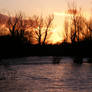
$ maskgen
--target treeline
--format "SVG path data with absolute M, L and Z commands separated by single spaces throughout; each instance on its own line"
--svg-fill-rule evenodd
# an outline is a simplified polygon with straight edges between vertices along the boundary
M 46 44 L 46 42 L 48 38 L 49 34 L 48 36 L 50 30 L 52 30 L 52 24 L 54 17 L 53 15 L 49 15 L 49 16 L 45 18 L 41 16 L 33 15 L 35 16 L 26 19 L 26 17 L 25 19 L 23 15 L 21 12 L 17 14 L 14 15 L 16 16 L 9 16 L 11 15 L 7 16 L 7 17 L 6 19 L 2 19 L 2 16 L 0 19 L 0 24 L 1 24 L 0 26 L 4 25 L 7 30 L 9 31 L 10 35 L 10 36 L 14 38 L 14 37 L 23 39 L 24 37 L 27 38 L 28 42 L 29 40 L 31 44 L 34 43 L 41 45 Z M 5 21 L 4 23 L 2 22 Z
M 92 16 L 88 19 L 87 20 L 88 16 L 84 16 L 82 12 L 82 9 L 78 9 L 75 5 L 71 5 L 71 7 L 68 7 L 68 9 L 67 13 L 70 14 L 71 14 L 71 18 L 70 19 L 67 17 L 66 16 L 65 23 L 65 34 L 64 38 L 65 38 L 63 43 L 67 44 L 66 46 L 70 45 L 69 44 L 70 41 L 71 52 L 72 54 L 74 53 L 75 55 L 84 56 L 91 56 L 92 50 Z
M 76 3 L 72 2 L 74 3 L 70 3 L 72 4 L 68 5 L 67 14 L 70 14 L 70 16 L 66 17 L 65 20 L 64 25 L 65 29 L 64 42 L 70 42 L 71 44 L 76 43 L 78 43 L 82 41 L 91 41 L 92 39 L 92 17 L 90 12 L 90 17 L 88 16 L 89 14 L 87 11 L 88 14 L 86 16 L 85 13 L 82 9 L 82 8 L 77 7 Z
M 46 44 L 47 46 L 47 40 L 49 37 L 49 33 L 51 29 L 52 31 L 52 25 L 54 17 L 53 15 L 47 16 L 49 17 L 44 18 L 41 16 L 34 16 L 27 19 L 25 18 L 24 17 L 22 13 L 19 13 L 14 16 L 10 16 L 10 15 L 8 16 L 0 17 L 0 28 L 1 33 L 3 32 L 1 31 L 3 31 L 10 33 L 7 35 L 3 35 L 1 34 L 0 38 L 0 56 L 8 57 L 9 56 L 17 56 L 34 55 L 39 55 L 41 50 Z M 2 29 L 2 26 L 4 26 L 3 30 Z
M 4 29 L 10 33 L 7 35 L 2 35 L 1 33 L 0 40 L 0 56 L 7 57 L 16 56 L 20 56 L 37 55 L 59 55 L 66 56 L 64 55 L 77 56 L 75 55 L 82 56 L 91 56 L 92 44 L 92 19 L 90 18 L 89 20 L 84 17 L 81 9 L 78 9 L 72 5 L 72 7 L 69 7 L 67 10 L 67 14 L 70 14 L 70 16 L 65 18 L 65 23 L 64 27 L 65 27 L 64 33 L 65 31 L 64 37 L 64 41 L 60 44 L 59 45 L 57 44 L 54 45 L 48 44 L 48 40 L 51 35 L 50 36 L 50 32 L 53 28 L 53 24 L 54 16 L 52 15 L 49 16 L 44 18 L 45 17 L 39 16 L 35 16 L 25 19 L 22 13 L 19 13 L 14 16 L 10 16 L 10 14 L 4 18 L 2 17 L 0 17 L 0 31 L 2 31 L 2 26 L 4 26 Z

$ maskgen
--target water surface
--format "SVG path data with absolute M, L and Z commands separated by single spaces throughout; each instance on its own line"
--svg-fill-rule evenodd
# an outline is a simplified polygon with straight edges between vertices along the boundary
M 7 66 L 0 65 L 0 92 L 92 92 L 92 65 L 87 63 L 83 63 L 82 65 L 75 64 L 73 63 L 71 58 L 60 58 L 60 64 L 52 64 L 53 58 L 54 57 L 26 57 L 28 58 L 12 59 L 3 60 L 6 62 L 6 61 L 10 63 L 10 64 L 11 65 Z M 12 63 L 16 61 L 17 61 L 16 64 L 14 64 Z

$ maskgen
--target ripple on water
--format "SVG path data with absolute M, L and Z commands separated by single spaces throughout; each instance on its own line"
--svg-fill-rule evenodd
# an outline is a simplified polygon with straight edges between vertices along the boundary
M 77 65 L 72 63 L 60 63 L 59 65 L 47 64 L 42 64 L 34 65 L 36 64 L 26 65 L 11 65 L 6 69 L 5 67 L 1 66 L 0 67 L 0 92 L 92 92 L 92 67 L 91 65 L 86 63 L 81 65 Z M 65 61 L 71 59 L 65 59 L 67 60 L 62 59 Z M 46 58 L 45 60 L 47 60 Z

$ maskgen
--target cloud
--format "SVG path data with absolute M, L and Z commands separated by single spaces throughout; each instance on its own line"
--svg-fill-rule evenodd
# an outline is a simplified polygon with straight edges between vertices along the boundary
M 70 17 L 72 15 L 64 12 L 54 12 L 55 17 L 56 16 L 59 16 L 68 17 L 66 16 Z
M 73 12 L 74 13 L 78 14 L 78 11 L 69 10 L 66 12 L 54 12 L 54 16 L 55 16 L 68 17 L 68 18 L 73 16 Z M 88 19 L 91 17 L 91 13 L 88 11 L 82 11 L 82 16 Z

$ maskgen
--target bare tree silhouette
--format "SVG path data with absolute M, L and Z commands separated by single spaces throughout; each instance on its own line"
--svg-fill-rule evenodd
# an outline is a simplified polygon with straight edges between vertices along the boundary
M 92 19 L 91 17 L 89 21 L 85 21 L 85 24 L 87 28 L 86 33 L 86 34 L 85 38 L 91 40 L 92 40 Z
M 23 37 L 24 36 L 24 32 L 26 28 L 26 24 L 24 19 L 23 18 L 23 14 L 21 13 L 17 14 L 13 17 L 11 16 L 10 15 L 7 21 L 6 26 L 8 27 L 12 37 L 16 36 L 20 36 Z
M 86 32 L 87 28 L 85 25 L 85 21 L 87 20 L 83 17 L 81 10 L 82 9 L 77 9 L 77 6 L 75 6 L 74 2 L 72 6 L 71 4 L 71 7 L 68 7 L 68 12 L 67 13 L 71 15 L 71 17 L 70 21 L 66 20 L 65 21 L 65 38 L 66 40 L 69 36 L 69 40 L 70 39 L 72 43 L 79 42 L 81 40 L 85 37 L 85 32 L 86 34 L 85 30 Z M 69 29 L 68 27 L 69 25 Z
M 53 16 L 49 16 L 46 21 L 45 28 L 45 33 L 44 31 L 45 34 L 44 39 L 42 44 L 45 44 L 46 38 L 47 40 L 48 33 L 51 29 L 53 18 L 54 20 L 54 16 L 52 15 Z
M 74 17 L 72 21 L 71 30 L 71 41 L 73 42 L 77 41 L 78 42 L 82 39 L 85 34 L 85 29 L 86 31 L 85 26 L 85 22 L 84 24 L 85 19 L 80 15 L 79 15 L 75 17 Z
M 64 25 L 65 30 L 64 37 L 64 41 L 67 42 L 68 42 L 69 34 L 69 22 L 67 18 L 65 18 Z
M 41 16 L 42 17 L 36 16 L 34 16 L 34 17 L 30 19 L 30 23 L 28 24 L 30 24 L 31 32 L 30 31 L 31 37 L 32 37 L 37 40 L 38 44 L 41 45 L 45 44 L 47 39 L 48 33 L 51 29 L 51 25 L 54 18 L 53 16 L 49 16 L 49 17 L 45 19 Z

